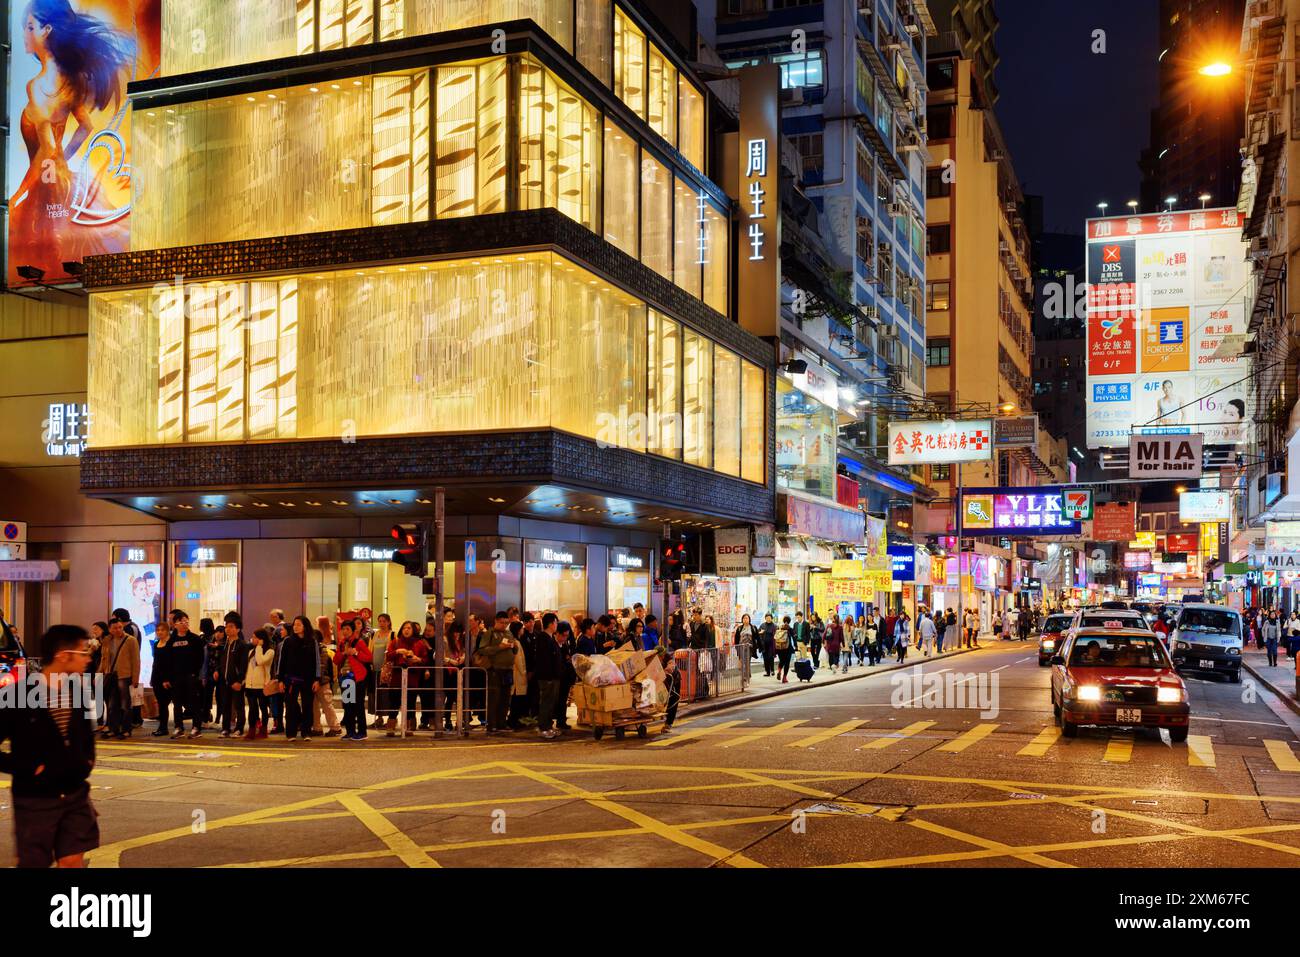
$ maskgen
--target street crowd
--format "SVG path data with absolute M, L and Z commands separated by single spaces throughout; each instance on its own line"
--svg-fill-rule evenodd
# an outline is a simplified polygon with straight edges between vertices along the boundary
M 673 613 L 665 627 L 639 603 L 617 614 L 561 616 L 506 609 L 487 621 L 472 613 L 462 621 L 449 609 L 443 615 L 445 649 L 440 687 L 435 653 L 437 622 L 431 615 L 421 624 L 408 620 L 396 626 L 389 614 L 344 619 L 287 617 L 281 609 L 271 609 L 264 624 L 248 630 L 239 612 L 228 612 L 220 624 L 204 617 L 195 628 L 186 611 L 174 609 L 152 645 L 152 671 L 149 682 L 159 714 L 154 736 L 199 738 L 210 725 L 224 738 L 259 739 L 281 734 L 304 742 L 317 735 L 363 741 L 373 729 L 392 737 L 430 729 L 456 730 L 461 713 L 470 727 L 485 727 L 489 734 L 533 728 L 549 740 L 568 730 L 568 694 L 576 680 L 572 657 L 610 652 L 630 642 L 640 650 L 659 653 L 670 684 L 666 731 L 675 720 L 681 683 L 675 659 L 677 650 L 719 648 L 716 624 L 698 610 Z M 140 686 L 142 633 L 126 609 L 116 609 L 107 621 L 94 622 L 89 633 L 90 671 L 105 676 L 106 699 L 98 733 L 123 739 L 143 724 L 144 694 Z M 701 667 L 700 681 L 707 687 L 708 673 Z

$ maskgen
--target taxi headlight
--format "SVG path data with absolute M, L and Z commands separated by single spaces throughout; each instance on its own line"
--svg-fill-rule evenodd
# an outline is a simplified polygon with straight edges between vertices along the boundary
M 1050 639 L 1043 639 L 1042 644 L 1044 650 L 1053 650 L 1055 644 L 1054 640 Z
M 1189 643 L 1182 641 L 1178 641 L 1175 646 L 1177 650 L 1189 650 L 1190 646 Z
M 1229 649 L 1228 652 L 1231 655 L 1241 655 L 1241 649 L 1235 647 Z
M 1178 703 L 1184 700 L 1185 691 L 1181 688 L 1164 686 L 1158 688 L 1157 695 L 1157 701 L 1160 703 Z
M 1100 686 L 1092 685 L 1082 685 L 1077 690 L 1077 696 L 1080 701 L 1101 701 L 1101 690 Z

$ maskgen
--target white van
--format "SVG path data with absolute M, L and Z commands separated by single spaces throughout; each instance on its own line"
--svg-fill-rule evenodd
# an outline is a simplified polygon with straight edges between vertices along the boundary
M 1170 637 L 1170 651 L 1176 668 L 1180 671 L 1226 674 L 1233 682 L 1240 682 L 1244 630 L 1241 615 L 1234 609 L 1219 605 L 1200 603 L 1186 603 L 1181 609 Z

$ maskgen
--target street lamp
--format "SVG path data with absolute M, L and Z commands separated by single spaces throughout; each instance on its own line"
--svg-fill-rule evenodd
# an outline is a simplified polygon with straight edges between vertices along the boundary
M 1201 208 L 1204 209 L 1207 202 L 1212 198 L 1211 194 L 1207 192 L 1199 195 L 1198 198 L 1201 203 Z
M 1015 403 L 1007 402 L 999 406 L 1000 411 L 1005 414 L 1009 414 L 1015 411 L 1016 407 Z
M 1172 211 L 1175 203 L 1177 202 L 1177 196 L 1170 196 L 1165 198 L 1165 202 L 1167 205 L 1168 211 Z
M 1105 211 L 1109 204 L 1103 201 L 1098 203 L 1097 205 L 1104 217 Z
M 1202 66 L 1198 71 L 1201 75 L 1209 77 L 1220 77 L 1228 75 L 1233 72 L 1233 68 L 1231 64 L 1223 61 L 1215 61 Z
M 1126 204 L 1132 213 L 1136 213 L 1138 208 L 1139 204 L 1137 200 L 1129 200 Z

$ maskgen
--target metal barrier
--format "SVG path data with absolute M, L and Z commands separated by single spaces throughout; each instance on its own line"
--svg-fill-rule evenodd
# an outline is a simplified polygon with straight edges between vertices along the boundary
M 694 649 L 679 649 L 674 654 L 681 677 L 680 701 L 684 703 L 743 692 L 747 688 L 751 678 L 751 650 L 748 642 L 716 648 Z
M 466 672 L 484 673 L 484 669 L 470 667 L 458 668 L 454 677 L 450 674 L 451 666 L 444 666 L 444 684 L 439 701 L 432 666 L 414 665 L 406 668 L 393 669 L 388 685 L 377 679 L 379 715 L 387 719 L 381 730 L 388 730 L 387 721 L 393 721 L 398 735 L 404 737 L 419 729 L 445 733 L 445 723 L 454 718 L 454 731 L 459 731 L 462 737 L 469 735 L 468 720 L 473 707 L 470 699 L 475 690 L 467 679 Z M 420 725 L 416 727 L 409 726 L 418 709 Z M 481 679 L 478 688 L 480 695 L 485 685 Z M 427 671 L 430 675 L 427 682 L 422 678 Z M 412 681 L 412 672 L 421 677 Z

